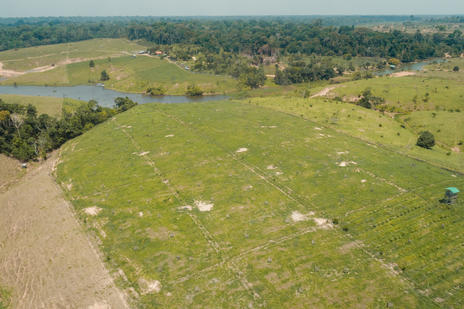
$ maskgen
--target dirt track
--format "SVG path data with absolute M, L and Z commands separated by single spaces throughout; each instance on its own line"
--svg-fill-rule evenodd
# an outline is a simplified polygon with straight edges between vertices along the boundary
M 64 200 L 61 190 L 51 174 L 56 154 L 46 162 L 30 171 L 17 183 L 11 186 L 8 191 L 0 194 L 0 285 L 9 288 L 12 292 L 12 308 L 128 308 L 123 294 L 117 289 L 94 247 L 77 221 L 68 203 Z

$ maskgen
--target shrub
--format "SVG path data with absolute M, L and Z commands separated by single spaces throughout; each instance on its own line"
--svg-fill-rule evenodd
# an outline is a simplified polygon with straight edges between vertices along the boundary
M 195 85 L 189 85 L 188 87 L 187 85 L 186 95 L 191 96 L 202 96 L 204 91 L 202 89 Z
M 416 145 L 423 148 L 430 149 L 435 145 L 435 139 L 433 135 L 433 134 L 428 131 L 424 131 L 422 132 L 421 132 L 418 138 Z
M 458 72 L 460 70 L 459 66 L 454 66 L 453 70 L 454 72 Z
M 152 96 L 162 96 L 166 93 L 166 89 L 165 89 L 161 86 L 157 86 L 159 87 L 151 87 L 147 89 L 146 94 Z
M 106 81 L 110 79 L 109 74 L 105 71 L 107 70 L 103 70 L 101 73 L 101 75 L 100 80 L 102 81 Z
M 89 65 L 90 68 L 94 68 L 95 66 L 95 62 L 92 60 L 90 60 Z

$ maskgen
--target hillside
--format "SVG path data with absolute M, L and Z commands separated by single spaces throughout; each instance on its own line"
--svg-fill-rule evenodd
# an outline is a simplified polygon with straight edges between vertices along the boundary
M 445 188 L 452 185 L 463 188 L 464 178 L 460 175 L 374 145 L 302 118 L 250 104 L 226 102 L 197 104 L 151 104 L 140 106 L 120 115 L 65 145 L 58 169 L 58 178 L 82 221 L 99 240 L 107 264 L 117 278 L 116 283 L 130 294 L 135 304 L 168 307 L 314 307 L 459 307 L 463 306 L 462 229 L 463 209 L 461 204 L 450 207 L 439 204 Z

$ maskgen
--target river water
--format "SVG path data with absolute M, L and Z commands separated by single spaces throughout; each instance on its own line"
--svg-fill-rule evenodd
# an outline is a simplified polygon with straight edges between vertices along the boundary
M 85 101 L 96 100 L 101 106 L 108 107 L 114 106 L 114 100 L 118 97 L 127 97 L 135 102 L 141 104 L 157 102 L 162 103 L 181 103 L 202 102 L 227 99 L 229 97 L 222 95 L 193 97 L 185 96 L 148 96 L 140 94 L 127 93 L 106 89 L 104 87 L 96 86 L 83 86 L 61 87 L 39 86 L 0 86 L 0 94 L 28 95 L 31 96 L 43 96 L 63 98 L 70 98 Z
M 413 63 L 407 64 L 402 65 L 399 69 L 395 70 L 393 70 L 389 68 L 382 71 L 376 72 L 375 75 L 380 76 L 388 75 L 391 74 L 404 71 L 422 71 L 424 67 L 431 64 L 447 62 L 446 61 L 445 59 L 432 59 L 434 60 L 430 60 Z

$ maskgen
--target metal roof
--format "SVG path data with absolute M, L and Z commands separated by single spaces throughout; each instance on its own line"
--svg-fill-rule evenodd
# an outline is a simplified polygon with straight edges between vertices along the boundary
M 452 192 L 454 194 L 456 194 L 460 192 L 456 187 L 450 187 L 446 188 L 446 190 Z

